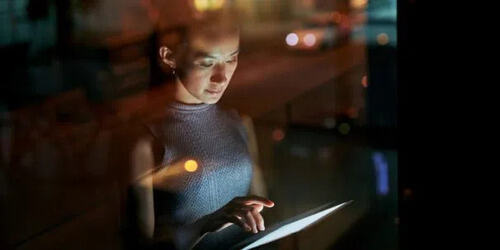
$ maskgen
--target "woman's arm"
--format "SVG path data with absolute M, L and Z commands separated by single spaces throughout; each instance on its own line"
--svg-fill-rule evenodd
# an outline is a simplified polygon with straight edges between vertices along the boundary
M 264 230 L 264 222 L 260 213 L 264 207 L 270 207 L 275 206 L 273 202 L 259 196 L 265 196 L 260 192 L 254 192 L 258 196 L 238 197 L 234 199 L 223 207 L 211 214 L 206 215 L 193 223 L 181 226 L 171 230 L 167 228 L 155 228 L 155 222 L 153 188 L 160 184 L 165 184 L 169 176 L 167 169 L 175 169 L 177 166 L 170 166 L 159 171 L 155 171 L 155 164 L 153 146 L 154 136 L 144 136 L 134 145 L 130 159 L 132 167 L 132 194 L 137 204 L 135 206 L 136 215 L 134 216 L 135 222 L 141 234 L 150 245 L 160 241 L 171 241 L 175 243 L 177 249 L 190 249 L 196 245 L 207 233 L 219 231 L 231 224 L 235 224 L 248 231 L 258 232 Z M 252 181 L 252 183 L 257 185 L 260 189 L 265 191 L 259 170 L 257 170 L 257 174 L 254 174 L 254 178 L 257 182 Z
M 131 191 L 135 201 L 136 213 L 134 217 L 138 229 L 142 236 L 148 239 L 153 239 L 154 233 L 154 211 L 153 188 L 153 177 L 151 173 L 154 167 L 154 160 L 152 148 L 151 138 L 143 137 L 138 140 L 133 149 L 130 157 L 132 172 L 132 186 Z
M 134 216 L 135 224 L 145 242 L 152 244 L 161 241 L 173 241 L 178 249 L 189 249 L 202 239 L 207 232 L 204 229 L 208 217 L 205 217 L 191 224 L 181 226 L 181 227 L 172 229 L 166 228 L 155 228 L 155 220 L 154 207 L 153 190 L 155 182 L 160 182 L 168 181 L 168 178 L 165 178 L 165 171 L 158 171 L 154 172 L 155 168 L 153 148 L 153 137 L 146 136 L 139 139 L 133 148 L 130 160 L 132 168 L 132 186 L 131 191 L 134 198 L 136 214 Z

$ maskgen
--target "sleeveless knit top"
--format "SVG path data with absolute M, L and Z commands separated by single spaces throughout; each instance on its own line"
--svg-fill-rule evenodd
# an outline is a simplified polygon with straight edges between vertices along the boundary
M 190 105 L 175 102 L 167 105 L 165 117 L 153 123 L 148 124 L 148 127 L 156 139 L 164 148 L 161 168 L 168 176 L 167 180 L 154 187 L 155 221 L 156 228 L 166 225 L 180 225 L 193 222 L 202 217 L 217 210 L 237 196 L 244 196 L 248 194 L 252 177 L 252 166 L 250 157 L 247 147 L 247 138 L 245 129 L 237 113 L 226 112 L 215 105 L 206 104 Z M 189 160 L 195 160 L 197 167 L 193 172 L 186 170 L 184 163 Z

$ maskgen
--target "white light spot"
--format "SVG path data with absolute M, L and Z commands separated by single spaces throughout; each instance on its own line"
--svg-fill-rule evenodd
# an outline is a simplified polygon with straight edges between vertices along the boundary
M 306 36 L 305 34 L 304 40 L 303 38 L 305 44 L 310 47 L 314 45 L 316 42 L 316 37 L 312 34 L 307 34 Z
M 287 45 L 292 46 L 294 46 L 298 44 L 299 39 L 297 35 L 298 34 L 292 33 L 291 33 L 286 36 L 286 41 Z

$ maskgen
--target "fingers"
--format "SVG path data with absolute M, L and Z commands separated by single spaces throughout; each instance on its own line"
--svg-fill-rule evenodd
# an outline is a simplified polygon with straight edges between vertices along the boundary
M 230 202 L 226 205 L 225 212 L 228 216 L 227 215 L 227 220 L 239 226 L 247 231 L 252 231 L 253 233 L 257 233 L 265 230 L 264 220 L 262 215 L 260 213 L 264 207 L 274 207 L 274 202 L 268 199 L 262 197 L 256 196 L 248 196 L 246 197 L 239 197 L 235 198 Z
M 246 220 L 246 224 L 250 226 L 252 228 L 252 232 L 254 233 L 258 233 L 259 231 L 263 231 L 265 230 L 264 221 L 263 217 L 255 207 L 248 207 L 244 208 L 244 217 Z
M 262 205 L 266 207 L 272 207 L 274 206 L 274 202 L 266 198 L 258 196 L 249 196 L 245 197 L 241 197 L 235 198 L 236 201 L 245 205 Z
M 265 229 L 264 224 L 264 220 L 262 216 L 256 208 L 253 208 L 251 211 L 251 212 L 253 215 L 255 221 L 259 230 L 262 231 L 266 230 Z
M 245 230 L 247 231 L 251 231 L 253 229 L 248 225 L 246 224 L 241 216 L 227 216 L 227 220 L 239 226 Z
M 228 216 L 228 220 L 233 223 L 239 226 L 245 230 L 249 232 L 257 233 L 261 231 L 265 230 L 264 225 L 264 221 L 262 215 L 254 208 L 248 207 L 244 207 L 238 212 L 239 213 L 232 216 Z
M 254 215 L 251 210 L 249 211 L 244 212 L 247 223 L 251 228 L 253 233 L 258 233 L 257 225 L 255 219 L 254 220 Z

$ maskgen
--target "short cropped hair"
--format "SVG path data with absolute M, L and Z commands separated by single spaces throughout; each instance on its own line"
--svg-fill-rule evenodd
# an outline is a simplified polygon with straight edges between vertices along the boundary
M 158 52 L 160 47 L 165 46 L 167 47 L 175 53 L 183 53 L 188 49 L 187 46 L 190 38 L 195 31 L 198 35 L 202 31 L 204 36 L 216 39 L 219 34 L 239 34 L 240 30 L 240 21 L 237 13 L 226 11 L 211 11 L 205 13 L 201 16 L 196 18 L 192 18 L 189 22 L 171 27 L 164 28 L 155 30 L 152 35 L 150 41 L 151 45 L 150 50 L 151 76 L 151 85 L 156 85 L 174 80 L 174 76 L 165 69 L 165 65 L 162 62 Z

